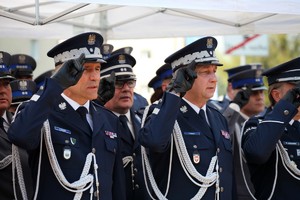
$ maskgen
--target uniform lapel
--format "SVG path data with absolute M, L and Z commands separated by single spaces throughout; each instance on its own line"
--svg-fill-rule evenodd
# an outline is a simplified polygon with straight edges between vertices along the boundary
M 138 131 L 140 130 L 141 122 L 137 115 L 135 114 L 134 113 L 131 109 L 130 111 L 131 115 L 131 119 L 133 124 L 134 133 L 133 133 L 135 137 L 134 142 L 134 149 L 136 149 L 139 145 L 137 138 L 138 138 Z
M 90 106 L 90 110 L 93 122 L 93 135 L 100 132 L 100 131 L 104 125 L 104 122 L 103 117 L 100 116 L 104 113 L 100 111 L 102 110 L 96 109 L 96 108 L 93 104 L 92 100 L 91 102 Z
M 72 108 L 70 104 L 61 97 L 58 103 L 55 107 L 55 110 L 62 119 L 62 120 L 67 122 L 68 124 L 76 129 L 80 130 L 80 132 L 83 132 L 88 135 L 91 135 L 91 130 L 87 127 L 82 125 L 82 120 L 79 114 Z
M 203 124 L 201 120 L 199 115 L 195 111 L 192 107 L 190 107 L 188 103 L 186 103 L 183 99 L 182 102 L 180 109 L 180 114 L 181 112 L 183 116 L 185 119 L 187 123 L 188 121 L 189 126 L 192 126 L 192 129 L 195 131 L 199 131 L 204 134 L 209 138 L 213 140 L 214 139 L 208 126 L 207 125 L 203 126 Z M 188 131 L 193 131 L 193 130 L 190 130 Z
M 206 109 L 206 113 L 210 124 L 211 130 L 214 136 L 216 143 L 216 144 L 218 143 L 220 138 L 221 130 L 220 124 L 222 124 L 222 122 L 220 122 L 218 118 L 214 117 L 210 108 L 207 105 Z

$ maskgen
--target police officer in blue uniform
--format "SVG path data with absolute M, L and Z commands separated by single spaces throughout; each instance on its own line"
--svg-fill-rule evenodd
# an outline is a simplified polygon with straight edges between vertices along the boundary
M 113 97 L 105 104 L 105 107 L 110 110 L 119 117 L 124 129 L 120 134 L 121 142 L 121 152 L 123 160 L 123 165 L 125 174 L 126 188 L 126 200 L 144 200 L 148 199 L 148 194 L 145 186 L 142 166 L 141 157 L 141 147 L 137 139 L 137 135 L 141 125 L 141 120 L 133 110 L 134 94 L 134 88 L 136 84 L 136 76 L 133 72 L 133 68 L 137 62 L 132 55 L 121 53 L 119 54 L 115 54 L 108 58 L 102 66 L 101 73 L 101 78 L 103 79 L 109 77 L 113 71 L 115 75 L 115 89 Z
M 236 187 L 237 187 L 237 200 L 251 200 L 253 199 L 250 192 L 248 191 L 247 186 L 253 192 L 253 187 L 250 181 L 249 169 L 245 163 L 241 163 L 240 155 L 241 137 L 241 131 L 243 123 L 250 117 L 254 116 L 260 113 L 264 110 L 265 106 L 264 92 L 266 89 L 263 82 L 262 69 L 249 69 L 233 74 L 235 75 L 230 76 L 228 80 L 231 84 L 235 94 L 235 96 L 229 105 L 223 113 L 224 117 L 227 119 L 233 147 L 234 167 Z M 245 184 L 244 177 L 248 179 L 247 185 Z
M 118 137 L 119 129 L 119 120 L 113 113 L 95 104 L 91 100 L 96 98 L 100 77 L 100 70 L 103 60 L 100 50 L 103 40 L 102 36 L 95 32 L 86 32 L 68 39 L 51 49 L 47 55 L 54 58 L 57 72 L 45 82 L 44 90 L 33 96 L 29 102 L 19 110 L 8 132 L 9 137 L 13 143 L 28 150 L 32 173 L 36 180 L 35 193 L 38 199 L 48 200 L 59 199 L 96 199 L 111 200 L 125 199 L 124 177 Z
M 30 200 L 32 197 L 33 192 L 32 187 L 32 181 L 28 164 L 28 157 L 27 152 L 21 149 L 18 150 L 20 157 L 20 162 L 22 165 L 22 171 L 16 170 L 16 164 L 13 169 L 12 148 L 12 144 L 7 135 L 7 130 L 8 130 L 12 120 L 12 114 L 8 110 L 12 101 L 12 92 L 10 84 L 15 78 L 11 74 L 9 68 L 10 58 L 11 58 L 10 54 L 6 52 L 0 51 L 0 94 L 1 98 L 0 107 L 0 199 L 2 200 L 23 199 L 23 194 L 25 197 L 25 193 L 22 193 L 19 186 L 25 186 L 27 190 L 26 191 Z M 14 191 L 14 187 L 16 190 L 16 197 Z M 24 176 L 19 175 L 22 172 Z M 15 176 L 12 176 L 14 172 Z
M 300 90 L 299 86 L 300 76 L 300 58 L 298 57 L 265 71 L 262 75 L 267 77 L 269 88 L 269 97 L 271 104 L 267 111 L 264 115 L 253 117 L 246 121 L 244 125 L 242 143 L 242 148 L 250 170 L 252 181 L 256 191 L 255 195 L 256 199 L 285 199 L 294 200 L 299 199 L 298 191 L 300 190 L 299 172 L 300 160 L 300 139 L 299 135 L 300 131 L 299 127 L 300 111 L 299 113 L 300 99 Z
M 15 54 L 11 56 L 11 58 L 10 69 L 13 75 L 16 79 L 19 79 L 32 80 L 33 76 L 33 72 L 36 68 L 36 63 L 35 59 L 31 56 L 24 54 Z
M 216 73 L 217 67 L 221 65 L 215 55 L 215 49 L 217 46 L 217 40 L 213 37 L 204 37 L 190 44 L 176 52 L 167 58 L 165 62 L 171 64 L 174 73 L 167 92 L 164 95 L 160 103 L 151 105 L 148 113 L 145 109 L 145 116 L 148 115 L 142 128 L 139 133 L 139 140 L 144 147 L 149 149 L 149 162 L 145 161 L 146 171 L 152 186 L 154 198 L 178 200 L 187 199 L 213 199 L 217 198 L 225 200 L 233 199 L 233 173 L 231 143 L 226 120 L 219 111 L 205 104 L 213 95 L 215 91 L 217 82 Z

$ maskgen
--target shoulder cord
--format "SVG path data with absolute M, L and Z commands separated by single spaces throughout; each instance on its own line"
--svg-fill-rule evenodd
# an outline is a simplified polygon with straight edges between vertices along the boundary
M 207 171 L 206 176 L 201 175 L 196 169 L 191 161 L 190 157 L 189 157 L 181 131 L 177 121 L 175 121 L 173 136 L 178 156 L 183 169 L 190 180 L 196 185 L 200 187 L 201 187 L 198 192 L 192 199 L 194 200 L 201 199 L 205 193 L 207 189 L 215 183 L 216 183 L 216 199 L 218 199 L 219 187 L 219 182 L 218 165 L 217 156 L 212 157 L 209 167 Z M 216 169 L 216 172 L 213 172 L 214 168 Z M 197 182 L 193 179 L 195 179 L 200 182 Z
M 46 120 L 43 125 L 41 137 L 40 148 L 37 179 L 37 185 L 35 193 L 34 199 L 37 199 L 38 190 L 40 174 L 41 166 L 41 161 L 43 137 L 44 136 L 46 148 L 51 166 L 56 177 L 60 184 L 67 190 L 76 193 L 73 200 L 77 200 L 81 198 L 83 192 L 90 188 L 90 198 L 93 199 L 93 186 L 94 178 L 92 174 L 88 174 L 89 170 L 91 167 L 91 162 L 94 161 L 94 175 L 96 180 L 97 194 L 99 200 L 99 187 L 98 174 L 97 170 L 98 166 L 96 160 L 96 156 L 92 152 L 87 155 L 86 160 L 80 179 L 70 184 L 66 179 L 60 167 L 56 157 L 51 137 L 50 125 L 48 120 Z
M 169 187 L 170 182 L 171 166 L 172 161 L 173 143 L 173 139 L 174 139 L 179 159 L 181 163 L 182 167 L 186 174 L 193 183 L 200 187 L 201 187 L 196 195 L 191 199 L 201 199 L 205 193 L 208 187 L 209 187 L 216 183 L 216 199 L 219 199 L 219 180 L 218 171 L 217 156 L 214 156 L 212 159 L 206 175 L 205 177 L 200 174 L 195 168 L 191 161 L 187 152 L 180 128 L 177 121 L 175 121 L 173 133 L 173 137 L 171 141 L 169 171 L 168 175 L 167 190 L 165 195 L 162 194 L 157 185 L 154 178 L 149 162 L 146 152 L 144 147 L 142 147 L 142 155 L 144 176 L 146 180 L 145 170 L 147 172 L 149 179 L 151 185 L 155 193 L 159 199 L 166 199 Z M 145 119 L 149 110 L 149 106 L 145 109 L 142 121 L 142 128 L 144 125 Z M 148 193 L 149 193 L 152 199 L 155 199 L 151 195 L 148 188 L 147 182 L 145 181 Z M 203 183 L 203 184 L 198 183 L 189 175 L 191 175 L 199 181 Z M 217 172 L 212 172 L 215 164 Z M 145 166 L 146 170 L 144 168 Z
M 27 200 L 28 198 L 26 189 L 24 179 L 23 173 L 22 166 L 19 153 L 19 148 L 13 144 L 12 145 L 12 170 L 13 186 L 14 196 L 16 200 L 18 199 L 18 197 L 16 191 L 15 171 L 17 171 L 17 176 L 20 189 L 22 197 L 23 200 Z
M 9 165 L 11 164 L 12 160 L 12 155 L 9 155 L 7 156 L 0 161 L 0 170 L 4 169 L 5 168 Z
M 283 161 L 283 165 L 287 171 L 288 173 L 289 171 L 290 175 L 294 177 L 295 179 L 300 180 L 300 171 L 297 167 L 297 164 L 293 161 L 291 161 L 289 157 L 287 152 L 283 146 L 281 141 L 279 139 L 279 142 L 277 144 L 277 151 L 278 151 L 280 156 Z
M 256 200 L 255 196 L 254 195 L 251 191 L 248 184 L 245 176 L 244 167 L 244 163 L 246 163 L 246 159 L 244 155 L 244 153 L 241 147 L 241 142 L 246 122 L 246 120 L 243 124 L 240 134 L 236 134 L 239 146 L 238 144 L 239 153 L 240 163 L 240 164 L 243 177 L 244 181 L 244 182 L 249 193 L 254 200 Z M 276 147 L 276 153 L 275 170 L 275 176 L 274 178 L 272 190 L 270 195 L 268 198 L 268 200 L 270 200 L 272 197 L 274 193 L 277 181 L 278 173 L 278 147 Z M 237 130 L 236 128 L 235 130 Z

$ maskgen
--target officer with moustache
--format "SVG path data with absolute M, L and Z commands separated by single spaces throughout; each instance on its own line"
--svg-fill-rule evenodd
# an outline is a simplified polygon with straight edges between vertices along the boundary
M 106 102 L 104 106 L 118 116 L 124 130 L 120 133 L 121 143 L 121 153 L 123 161 L 123 165 L 125 174 L 126 188 L 126 200 L 144 200 L 148 199 L 148 194 L 145 186 L 142 166 L 141 157 L 141 147 L 137 139 L 137 135 L 140 128 L 140 123 L 141 119 L 136 115 L 133 109 L 134 95 L 134 90 L 136 83 L 136 76 L 133 72 L 133 68 L 137 62 L 131 55 L 123 53 L 111 55 L 102 66 L 101 73 L 101 78 L 107 80 L 113 77 L 114 89 L 114 95 L 110 100 Z M 100 83 L 100 88 L 103 87 Z
M 145 109 L 145 121 L 142 121 L 143 128 L 139 132 L 139 141 L 144 147 L 149 149 L 149 162 L 145 161 L 147 176 L 150 180 L 154 198 L 178 200 L 187 199 L 219 199 L 224 200 L 233 199 L 233 172 L 231 143 L 226 120 L 220 112 L 206 104 L 208 100 L 212 97 L 215 91 L 217 82 L 216 72 L 218 67 L 222 65 L 215 55 L 215 50 L 217 46 L 217 40 L 213 37 L 204 37 L 190 44 L 176 52 L 167 58 L 165 62 L 171 64 L 174 73 L 167 92 L 164 95 L 160 103 L 151 105 L 149 112 Z
M 8 132 L 9 137 L 13 143 L 28 150 L 32 174 L 36 180 L 35 189 L 35 196 L 39 199 L 47 200 L 58 199 L 86 199 L 116 200 L 125 199 L 124 175 L 120 153 L 119 138 L 119 119 L 112 113 L 90 101 L 96 98 L 100 79 L 100 71 L 103 60 L 100 50 L 103 40 L 102 36 L 95 32 L 86 32 L 68 39 L 54 47 L 48 52 L 48 56 L 54 58 L 56 71 L 52 77 L 46 79 L 43 90 L 34 95 L 28 103 L 19 110 Z

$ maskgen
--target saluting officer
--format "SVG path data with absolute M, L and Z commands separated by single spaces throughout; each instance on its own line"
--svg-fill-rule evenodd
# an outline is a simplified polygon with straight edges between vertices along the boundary
M 249 167 L 253 184 L 256 192 L 255 195 L 256 199 L 283 199 L 294 200 L 299 199 L 300 181 L 300 172 L 299 168 L 300 164 L 300 129 L 299 125 L 300 113 L 300 90 L 299 86 L 300 76 L 300 59 L 299 57 L 265 71 L 262 75 L 267 77 L 269 88 L 269 97 L 271 105 L 264 115 L 253 117 L 246 121 L 244 125 L 242 143 L 242 148 Z
M 136 83 L 136 76 L 133 72 L 133 68 L 137 62 L 132 55 L 121 53 L 119 54 L 114 54 L 106 60 L 107 62 L 102 65 L 101 74 L 101 79 L 111 78 L 111 74 L 114 73 L 115 79 L 114 83 L 115 85 L 114 95 L 104 106 L 118 116 L 124 130 L 120 132 L 121 144 L 121 151 L 125 175 L 126 187 L 126 200 L 144 200 L 149 199 L 147 191 L 145 187 L 141 157 L 141 147 L 137 139 L 137 135 L 141 125 L 141 120 L 135 113 L 133 109 L 134 94 L 134 90 Z M 101 84 L 99 88 L 103 87 Z
M 146 171 L 155 194 L 153 198 L 178 200 L 187 199 L 233 199 L 233 173 L 231 143 L 226 120 L 219 111 L 205 104 L 213 95 L 215 91 L 217 82 L 216 72 L 218 66 L 222 66 L 215 54 L 215 49 L 217 46 L 217 40 L 213 37 L 204 37 L 190 44 L 168 57 L 165 62 L 170 63 L 174 72 L 168 91 L 164 95 L 159 104 L 154 104 L 149 108 L 149 112 L 145 111 L 145 115 L 149 113 L 144 126 L 139 133 L 139 140 L 144 147 L 149 148 L 149 162 L 145 161 L 145 166 L 148 166 Z M 151 174 L 152 167 L 153 177 Z
M 235 94 L 233 99 L 229 105 L 223 113 L 224 116 L 227 120 L 233 146 L 234 167 L 235 177 L 235 181 L 237 189 L 237 200 L 251 200 L 253 199 L 246 186 L 248 186 L 249 190 L 253 191 L 253 187 L 250 181 L 250 176 L 248 168 L 246 164 L 244 164 L 240 158 L 241 138 L 241 132 L 242 126 L 245 121 L 251 117 L 260 113 L 265 110 L 264 92 L 266 89 L 263 82 L 262 69 L 247 69 L 230 76 L 228 80 L 231 84 L 233 90 Z M 248 179 L 247 185 L 245 184 L 244 177 Z M 240 66 L 243 68 L 245 66 Z
M 100 68 L 103 61 L 100 49 L 103 39 L 101 35 L 95 32 L 87 32 L 73 37 L 57 45 L 48 52 L 48 56 L 54 58 L 55 64 L 57 70 L 53 76 L 45 81 L 44 89 L 32 97 L 28 104 L 24 105 L 22 110 L 18 110 L 16 117 L 9 130 L 9 137 L 13 143 L 28 150 L 32 173 L 36 181 L 35 192 L 37 199 L 47 200 L 60 199 L 91 199 L 114 200 L 125 199 L 124 176 L 118 139 L 119 119 L 108 110 L 95 104 L 91 100 L 96 98 L 100 77 Z

